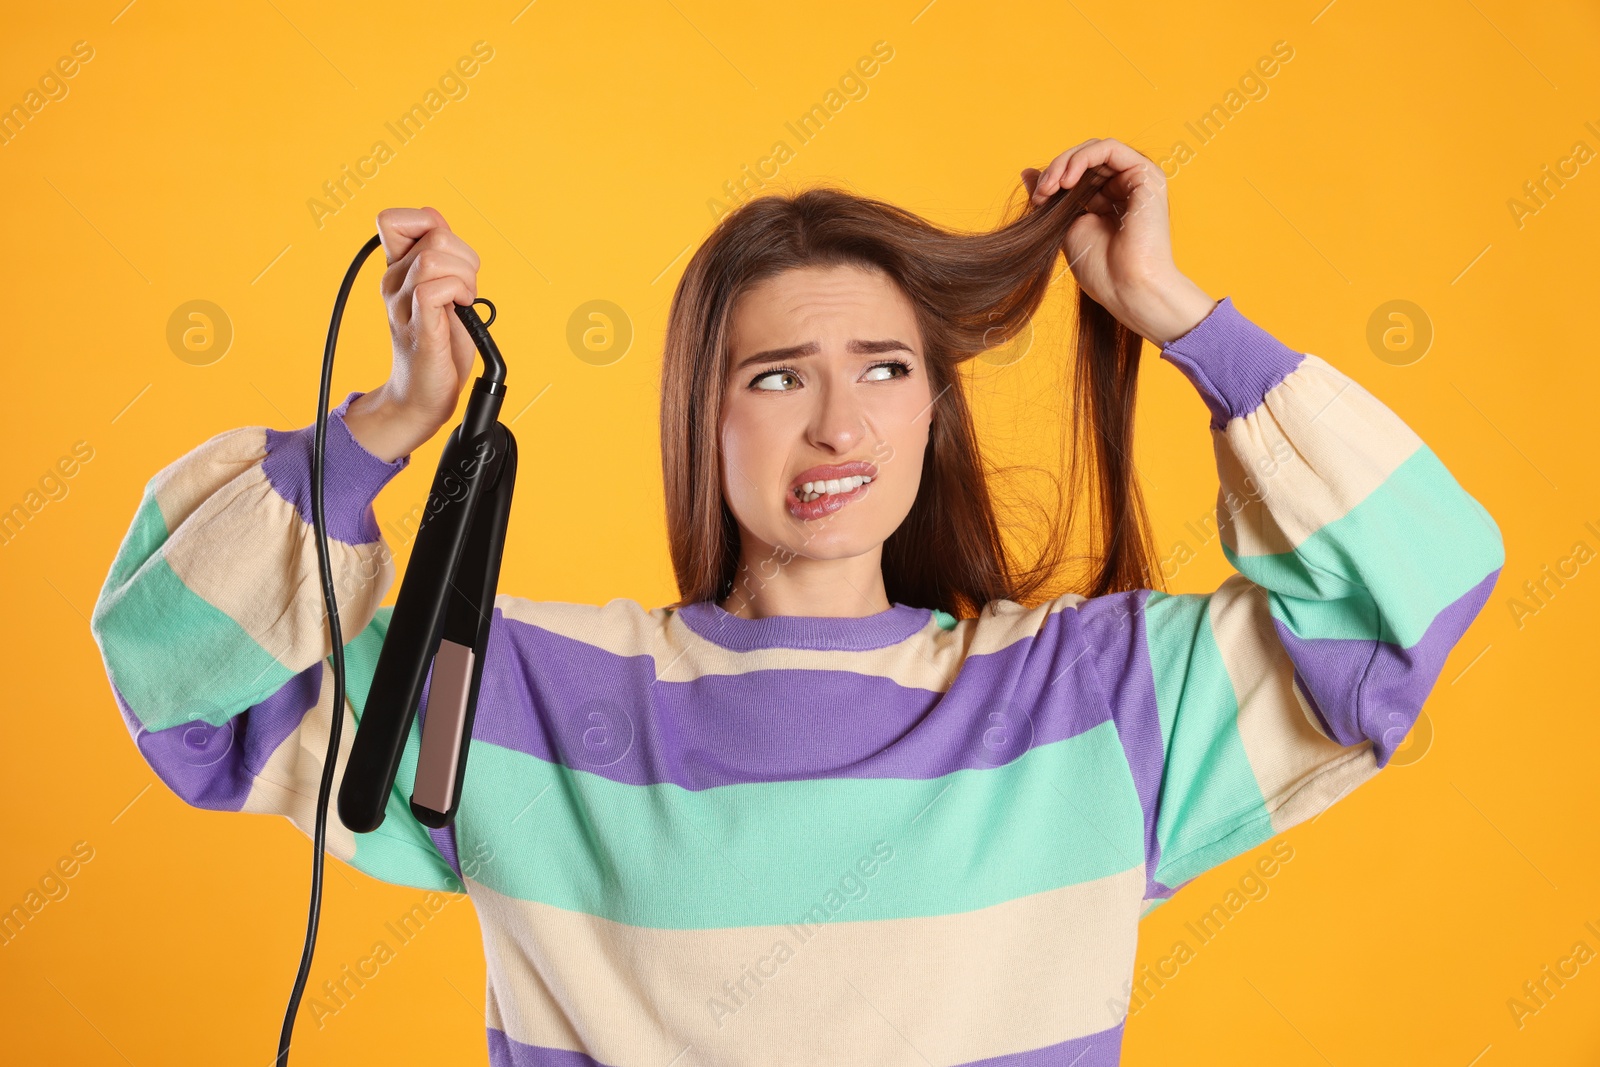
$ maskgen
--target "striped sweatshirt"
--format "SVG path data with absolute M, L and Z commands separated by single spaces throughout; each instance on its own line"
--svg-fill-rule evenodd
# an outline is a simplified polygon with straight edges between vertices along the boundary
M 650 610 L 627 598 L 596 605 L 497 596 L 458 819 L 443 831 L 422 827 L 407 808 L 424 715 L 415 720 L 383 825 L 354 835 L 329 811 L 327 851 L 376 879 L 472 900 L 484 939 L 489 1063 L 540 1067 L 864 1064 L 872 1067 L 1106 1065 L 1119 1063 L 1140 918 L 1200 874 L 1315 815 L 1377 773 L 1407 736 L 1449 653 L 1489 596 L 1505 558 L 1498 526 L 1410 428 L 1361 386 L 1321 358 L 1283 344 L 1223 299 L 1197 326 L 1161 349 L 1205 399 L 1219 482 L 1216 537 L 1233 572 L 1210 593 L 1067 594 L 1034 606 L 996 600 L 971 619 L 898 603 L 869 617 L 736 617 L 710 601 Z M 93 609 L 92 626 L 120 712 L 142 758 L 176 795 L 197 808 L 283 815 L 309 836 L 332 715 L 331 661 L 310 505 L 312 427 L 224 431 L 168 465 L 149 481 Z M 387 463 L 360 447 L 343 422 L 352 392 L 327 423 L 326 510 L 348 665 L 341 766 L 358 726 L 392 608 L 379 606 L 396 573 L 371 503 L 410 457 Z M 329 1011 L 354 987 L 313 977 L 304 1010 Z

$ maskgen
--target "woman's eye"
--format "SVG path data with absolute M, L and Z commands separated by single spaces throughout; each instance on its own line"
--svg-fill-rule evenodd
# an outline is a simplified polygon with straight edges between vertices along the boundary
M 790 370 L 779 370 L 766 373 L 756 378 L 751 384 L 755 388 L 770 391 L 785 391 L 788 387 L 788 382 L 798 383 L 798 377 Z
M 910 373 L 910 366 L 900 361 L 893 361 L 875 365 L 867 370 L 864 376 L 865 380 L 888 380 L 895 377 L 905 376 Z M 899 373 L 888 373 L 895 370 Z

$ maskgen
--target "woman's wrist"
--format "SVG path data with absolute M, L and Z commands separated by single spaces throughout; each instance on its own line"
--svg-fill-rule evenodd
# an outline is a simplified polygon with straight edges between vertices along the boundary
M 1187 333 L 1207 317 L 1218 303 L 1190 279 L 1180 273 L 1172 273 L 1141 283 L 1128 303 L 1133 322 L 1127 323 L 1136 333 L 1162 348 Z
M 386 387 L 380 386 L 353 400 L 346 410 L 344 421 L 353 438 L 366 450 L 386 462 L 395 462 L 429 440 L 438 430 L 439 426 L 428 426 L 394 402 Z

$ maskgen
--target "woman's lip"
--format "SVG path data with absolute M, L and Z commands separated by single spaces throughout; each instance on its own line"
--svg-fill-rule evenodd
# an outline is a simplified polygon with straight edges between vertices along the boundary
M 807 482 L 834 480 L 857 476 L 863 476 L 875 479 L 878 473 L 875 464 L 868 461 L 851 461 L 843 464 L 820 465 L 804 471 L 794 479 L 789 487 L 789 492 L 792 496 Z
M 811 501 L 802 501 L 792 492 L 786 494 L 788 511 L 791 517 L 804 521 L 814 520 L 833 513 L 869 492 L 877 482 L 875 481 L 862 484 L 848 492 L 825 494 Z

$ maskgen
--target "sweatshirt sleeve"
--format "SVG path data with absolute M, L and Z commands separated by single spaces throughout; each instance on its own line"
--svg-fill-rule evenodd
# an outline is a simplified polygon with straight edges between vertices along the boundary
M 1219 481 L 1216 536 L 1235 573 L 1206 594 L 1134 590 L 1091 599 L 1080 605 L 1083 633 L 1103 684 L 1144 810 L 1148 912 L 1192 878 L 1325 809 L 1383 768 L 1411 729 L 1449 654 L 1487 600 L 1505 559 L 1497 524 L 1409 427 L 1361 386 L 1320 357 L 1289 348 L 1242 315 L 1226 297 L 1200 323 L 1161 351 L 1197 388 L 1207 406 Z
M 334 676 L 311 503 L 314 424 L 290 432 L 250 426 L 219 434 L 162 469 L 148 483 L 95 604 L 90 623 L 121 715 L 143 759 L 172 791 L 195 808 L 283 815 L 311 837 L 330 728 Z M 360 446 L 343 421 L 355 391 L 329 414 L 326 433 L 325 507 L 331 564 L 345 647 L 346 686 L 341 743 L 326 825 L 326 851 L 373 877 L 405 886 L 461 892 L 451 831 L 426 828 L 409 811 L 409 793 L 420 745 L 420 716 L 416 716 L 382 826 L 370 833 L 354 834 L 340 822 L 335 801 L 393 608 L 379 607 L 396 570 L 370 504 L 410 457 L 387 463 Z

